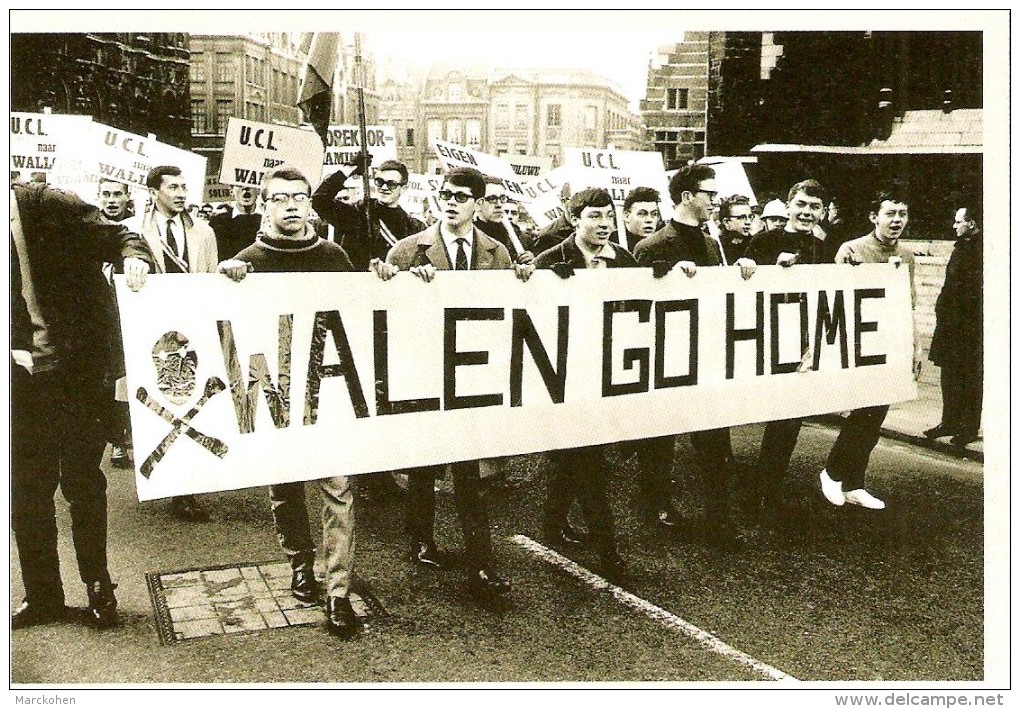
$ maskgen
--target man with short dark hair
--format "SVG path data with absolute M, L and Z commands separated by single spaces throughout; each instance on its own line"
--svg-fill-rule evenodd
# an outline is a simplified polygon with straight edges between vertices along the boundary
M 588 531 L 588 542 L 600 557 L 600 572 L 604 578 L 617 585 L 628 585 L 629 575 L 616 547 L 612 512 L 607 493 L 609 474 L 605 444 L 548 451 L 549 468 L 543 526 L 546 541 L 552 546 L 562 548 L 580 545 L 580 537 L 568 524 L 569 508 L 576 497 L 579 501 Z M 615 234 L 615 208 L 610 194 L 604 189 L 589 188 L 574 194 L 570 201 L 570 215 L 577 231 L 557 246 L 540 254 L 534 263 L 538 269 L 552 269 L 562 277 L 569 277 L 574 270 L 625 267 L 638 267 L 635 258 L 624 248 L 609 241 Z
M 534 260 L 534 254 L 524 248 L 520 241 L 521 231 L 507 221 L 505 216 L 504 205 L 509 202 L 504 183 L 497 178 L 485 175 L 486 190 L 485 195 L 479 203 L 475 219 L 475 225 L 486 234 L 500 243 L 507 249 L 511 257 L 516 263 L 527 264 Z M 514 236 L 520 249 L 514 243 L 514 239 L 509 235 L 508 229 L 514 229 Z
M 335 239 L 347 252 L 356 270 L 367 270 L 373 258 L 383 259 L 391 247 L 401 239 L 424 230 L 426 226 L 407 213 L 398 203 L 408 180 L 408 171 L 404 164 L 395 160 L 388 160 L 379 165 L 372 180 L 374 197 L 363 199 L 354 205 L 335 199 L 350 178 L 363 174 L 368 168 L 359 154 L 353 164 L 341 166 L 340 170 L 323 180 L 312 196 L 312 206 L 319 217 L 331 225 L 335 231 Z M 366 220 L 366 208 L 371 214 L 371 229 Z
M 980 213 L 974 206 L 964 206 L 955 211 L 953 225 L 957 240 L 946 268 L 944 284 L 935 305 L 936 323 L 929 354 L 930 360 L 941 368 L 942 414 L 939 424 L 924 432 L 931 440 L 952 435 L 951 443 L 962 449 L 978 438 L 981 421 L 983 384 L 983 238 L 980 226 Z
M 560 192 L 560 197 L 563 214 L 559 216 L 551 223 L 538 232 L 532 243 L 528 245 L 530 251 L 536 254 L 540 254 L 545 251 L 558 245 L 565 239 L 574 233 L 575 228 L 570 218 L 570 205 L 571 189 L 569 183 L 563 183 Z
M 880 436 L 882 424 L 889 410 L 889 405 L 880 405 L 853 410 L 845 417 L 824 469 L 820 473 L 821 490 L 826 499 L 835 506 L 850 504 L 874 510 L 885 509 L 885 503 L 864 489 L 865 476 L 870 456 Z M 911 305 L 915 302 L 914 275 L 914 257 L 912 251 L 899 242 L 909 224 L 909 209 L 905 198 L 894 191 L 882 191 L 872 202 L 869 217 L 875 228 L 867 235 L 844 243 L 837 252 L 835 262 L 856 265 L 863 263 L 887 263 L 906 264 L 909 271 Z M 914 378 L 918 379 L 921 369 L 921 352 L 915 326 L 914 331 Z
M 797 183 L 790 189 L 786 206 L 788 218 L 784 225 L 761 232 L 754 236 L 743 257 L 735 262 L 740 266 L 745 277 L 749 277 L 758 265 L 775 265 L 790 267 L 801 263 L 810 264 L 819 263 L 822 242 L 815 238 L 814 231 L 823 214 L 826 194 L 821 184 L 815 180 L 809 179 Z M 781 488 L 803 421 L 801 417 L 766 423 L 757 463 L 761 511 L 770 520 L 778 512 L 781 501 Z
M 438 195 L 441 210 L 440 221 L 423 231 L 400 240 L 388 253 L 385 262 L 376 259 L 370 265 L 380 278 L 387 281 L 400 271 L 409 271 L 426 282 L 434 281 L 439 271 L 462 271 L 500 269 L 514 269 L 519 279 L 526 280 L 533 270 L 533 266 L 514 263 L 505 247 L 479 230 L 473 223 L 473 217 L 487 189 L 481 172 L 472 168 L 458 167 L 448 171 Z M 483 606 L 502 605 L 510 591 L 510 582 L 492 571 L 490 534 L 486 510 L 480 494 L 481 481 L 478 460 L 452 462 L 454 499 L 461 525 L 468 573 L 467 590 L 476 603 Z M 413 563 L 438 568 L 446 564 L 446 555 L 437 548 L 434 537 L 435 481 L 445 466 L 433 465 L 408 471 L 407 510 L 407 528 L 410 539 L 410 558 Z
M 266 206 L 265 230 L 258 233 L 255 243 L 239 252 L 235 257 L 219 264 L 218 270 L 236 281 L 242 280 L 248 272 L 345 272 L 354 270 L 345 252 L 336 244 L 317 237 L 308 222 L 310 211 L 310 183 L 300 171 L 289 167 L 279 167 L 265 175 L 262 191 Z M 326 561 L 327 595 L 325 609 L 327 632 L 342 638 L 351 638 L 357 633 L 357 621 L 349 599 L 354 563 L 354 497 L 348 476 L 337 475 L 316 481 L 321 494 L 323 507 L 322 522 L 323 550 Z M 280 543 L 292 567 L 291 591 L 300 602 L 311 603 L 319 597 L 320 589 L 314 573 L 315 546 L 312 540 L 306 504 L 304 481 L 270 485 L 270 496 L 274 523 Z
M 695 276 L 698 267 L 723 266 L 725 262 L 718 241 L 702 232 L 702 226 L 710 218 L 717 193 L 715 172 L 710 166 L 694 164 L 681 169 L 670 179 L 669 192 L 674 205 L 674 216 L 665 227 L 640 242 L 635 250 L 638 264 L 652 267 L 658 278 L 672 270 L 682 270 L 688 278 Z M 704 538 L 708 543 L 725 548 L 738 547 L 743 541 L 742 535 L 730 525 L 728 509 L 728 482 L 736 472 L 729 428 L 693 431 L 689 435 L 701 469 L 704 495 Z M 644 441 L 637 446 L 645 505 L 654 515 L 659 525 L 668 528 L 681 526 L 681 520 L 670 499 L 670 481 L 674 455 L 675 436 L 664 436 Z
M 638 242 L 661 228 L 662 222 L 660 217 L 659 204 L 660 195 L 657 190 L 647 187 L 636 187 L 626 195 L 623 205 L 623 219 L 625 227 L 627 243 L 623 246 L 633 253 Z
M 719 208 L 719 216 L 721 231 L 719 240 L 722 247 L 727 264 L 732 265 L 741 257 L 750 241 L 751 228 L 754 218 L 748 197 L 741 195 L 733 195 L 721 201 Z
M 217 263 L 216 237 L 208 223 L 201 220 L 193 220 L 186 210 L 187 185 L 180 168 L 175 166 L 158 166 L 151 169 L 147 176 L 146 181 L 153 207 L 144 216 L 141 227 L 142 235 L 154 255 L 156 273 L 213 273 Z M 182 519 L 201 522 L 209 520 L 209 514 L 194 496 L 189 494 L 171 498 L 171 513 Z
M 117 326 L 113 292 L 101 269 L 104 262 L 122 264 L 126 285 L 133 290 L 141 288 L 153 267 L 152 255 L 143 240 L 124 226 L 103 218 L 99 209 L 72 194 L 49 188 L 45 183 L 15 183 L 11 191 L 12 287 L 18 325 L 11 351 L 12 371 L 11 413 L 11 518 L 26 596 L 10 620 L 13 630 L 65 619 L 67 612 L 59 565 L 57 528 L 54 498 L 58 486 L 69 506 L 72 538 L 80 577 L 86 586 L 89 622 L 99 629 L 118 623 L 117 604 L 107 558 L 107 481 L 99 465 L 106 445 L 103 426 L 118 364 L 112 341 Z
M 228 214 L 215 216 L 208 221 L 215 234 L 218 260 L 223 260 L 231 257 L 254 242 L 261 225 L 263 214 L 257 203 L 258 189 L 253 186 L 246 185 L 233 187 L 234 205 L 232 211 Z

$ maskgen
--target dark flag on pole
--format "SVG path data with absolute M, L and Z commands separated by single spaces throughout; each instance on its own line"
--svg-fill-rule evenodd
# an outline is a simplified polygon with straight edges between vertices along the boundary
M 334 77 L 339 61 L 339 35 L 335 33 L 313 33 L 308 50 L 308 61 L 297 104 L 303 112 L 306 119 L 322 139 L 324 147 L 327 142 L 327 133 L 330 120 L 333 94 L 332 89 Z

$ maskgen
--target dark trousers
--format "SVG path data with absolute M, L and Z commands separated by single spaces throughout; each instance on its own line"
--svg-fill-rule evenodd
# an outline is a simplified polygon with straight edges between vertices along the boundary
M 635 445 L 639 470 L 639 478 L 643 506 L 649 511 L 656 512 L 670 507 L 671 482 L 676 436 L 666 436 L 636 441 Z
M 941 369 L 941 385 L 943 406 L 942 413 L 942 424 L 953 433 L 961 435 L 977 435 L 981 422 L 983 386 L 983 369 L 980 362 L 946 362 Z
M 86 583 L 110 581 L 107 560 L 107 481 L 99 466 L 106 443 L 104 418 L 112 394 L 98 385 L 90 386 L 89 377 L 71 376 L 56 372 L 46 372 L 28 376 L 20 367 L 14 367 L 12 386 L 11 468 L 12 522 L 28 602 L 43 605 L 63 605 L 64 597 L 59 568 L 54 497 L 58 486 L 69 506 L 72 536 L 81 580 Z
M 710 523 L 720 523 L 726 521 L 728 514 L 728 485 L 734 466 L 734 458 L 729 427 L 695 432 L 690 433 L 692 445 L 695 451 L 701 471 L 704 496 L 704 507 L 706 520 Z
M 881 426 L 889 410 L 889 405 L 853 410 L 844 421 L 826 463 L 826 470 L 831 480 L 843 482 L 843 491 L 859 489 L 864 487 L 865 474 L 871 454 L 880 436 Z
M 547 495 L 544 517 L 544 527 L 547 534 L 554 535 L 566 525 L 570 507 L 575 497 L 579 501 L 592 548 L 603 558 L 616 554 L 613 518 L 607 492 L 608 474 L 606 467 L 607 446 L 590 446 L 548 452 Z
M 481 482 L 478 461 L 464 461 L 451 464 L 453 478 L 454 498 L 464 540 L 466 560 L 469 572 L 488 568 L 491 555 L 491 546 L 489 526 L 486 509 L 481 498 Z M 413 545 L 434 542 L 435 482 L 446 466 L 429 466 L 408 470 L 407 531 Z
M 792 454 L 795 448 L 803 421 L 802 417 L 768 422 L 765 427 L 758 459 L 758 472 L 761 478 L 762 493 L 764 497 L 773 498 L 778 496 L 780 485 L 787 472 Z

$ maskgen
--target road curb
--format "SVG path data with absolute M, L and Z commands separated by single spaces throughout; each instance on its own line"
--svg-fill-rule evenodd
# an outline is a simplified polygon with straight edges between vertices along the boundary
M 983 464 L 984 460 L 983 451 L 966 448 L 961 449 L 948 443 L 937 440 L 933 441 L 922 435 L 911 434 L 884 426 L 881 429 L 881 435 L 894 440 L 912 444 L 952 456 L 969 459 Z M 812 420 L 839 428 L 844 418 L 836 414 L 816 416 Z

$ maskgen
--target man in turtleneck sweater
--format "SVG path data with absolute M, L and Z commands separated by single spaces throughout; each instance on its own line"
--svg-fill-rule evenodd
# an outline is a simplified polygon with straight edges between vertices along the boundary
M 340 246 L 316 236 L 309 224 L 311 187 L 307 179 L 295 168 L 281 167 L 268 173 L 262 187 L 267 216 L 254 244 L 244 249 L 233 258 L 220 263 L 217 270 L 236 281 L 242 280 L 248 272 L 341 272 L 354 270 L 347 255 Z M 352 638 L 357 632 L 357 622 L 348 596 L 352 577 L 354 554 L 354 498 L 349 477 L 335 476 L 316 481 L 322 495 L 323 513 L 323 550 L 326 561 L 327 597 L 325 607 L 327 632 L 342 638 Z M 299 601 L 310 603 L 317 599 L 320 589 L 314 573 L 315 546 L 311 536 L 305 498 L 305 482 L 270 485 L 270 497 L 275 526 L 280 543 L 292 566 L 292 592 Z

